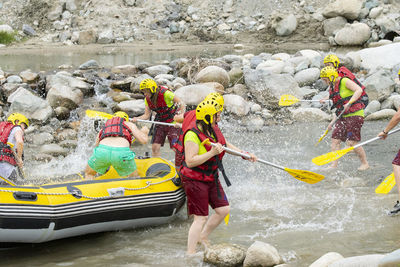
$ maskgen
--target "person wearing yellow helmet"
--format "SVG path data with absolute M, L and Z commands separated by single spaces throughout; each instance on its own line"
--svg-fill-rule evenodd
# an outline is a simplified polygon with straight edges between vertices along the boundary
M 7 121 L 0 122 L 0 176 L 11 181 L 16 182 L 18 177 L 18 167 L 21 171 L 23 168 L 23 160 L 24 138 L 24 133 L 25 129 L 29 126 L 29 122 L 26 116 L 20 113 L 13 113 L 8 116 Z
M 320 73 L 320 77 L 325 83 L 329 85 L 329 97 L 333 103 L 332 109 L 336 107 L 335 115 L 328 127 L 330 131 L 334 125 L 335 127 L 332 133 L 332 139 L 331 148 L 333 151 L 340 150 L 340 142 L 347 142 L 349 146 L 355 146 L 361 139 L 361 128 L 364 122 L 364 105 L 360 99 L 362 92 L 361 87 L 347 77 L 340 77 L 335 68 L 331 66 L 327 66 L 322 69 Z M 369 166 L 363 146 L 354 149 L 361 162 L 359 170 L 365 170 L 369 168 Z M 338 161 L 334 161 L 329 168 L 336 168 L 338 164 Z M 336 116 L 340 116 L 340 118 L 336 121 Z
M 151 113 L 153 110 L 156 114 L 154 121 L 173 123 L 175 116 L 185 112 L 185 104 L 171 91 L 167 88 L 162 86 L 158 86 L 156 82 L 152 79 L 149 78 L 142 81 L 139 86 L 145 97 L 145 112 L 142 116 L 131 118 L 134 123 L 138 119 L 147 120 L 151 117 Z M 179 135 L 179 128 L 161 125 L 156 125 L 153 132 L 153 136 L 151 141 L 152 145 L 152 157 L 160 157 L 160 148 L 164 145 L 166 137 L 168 138 L 171 150 L 177 140 Z
M 196 120 L 196 113 L 195 109 L 187 111 L 183 114 L 178 114 L 180 115 L 175 116 L 175 121 L 180 124 L 181 128 L 179 132 L 179 136 L 178 140 L 174 145 L 175 150 L 176 154 L 175 159 L 175 165 L 179 168 L 183 160 L 183 131 L 182 129 L 186 128 L 191 122 Z M 216 92 L 211 92 L 213 93 L 208 94 L 203 101 L 208 100 L 213 100 L 217 102 L 219 104 L 220 108 L 218 111 L 220 114 L 223 110 L 224 100 L 222 95 L 221 94 Z M 218 125 L 215 126 L 218 127 Z
M 362 88 L 361 100 L 365 106 L 366 107 L 367 106 L 369 102 L 369 98 L 365 90 L 366 89 L 364 85 L 360 82 L 352 72 L 342 64 L 341 64 L 339 59 L 336 55 L 332 54 L 328 54 L 324 59 L 324 65 L 333 67 L 337 70 L 338 76 L 342 77 L 346 77 L 350 79 Z
M 399 150 L 392 162 L 392 166 L 396 184 L 397 185 L 398 195 L 398 199 L 392 210 L 389 213 L 389 215 L 395 215 L 400 214 L 400 161 L 400 150 Z M 399 124 L 400 120 L 400 108 L 393 116 L 386 126 L 378 135 L 383 141 L 387 138 L 389 131 L 390 131 Z M 398 73 L 399 78 L 400 80 L 400 69 Z
M 130 150 L 130 145 L 136 140 L 143 144 L 147 143 L 148 137 L 145 129 L 139 130 L 135 124 L 129 121 L 129 117 L 125 112 L 117 111 L 112 118 L 106 121 L 105 126 L 101 129 L 96 138 L 94 151 L 88 161 L 88 164 L 85 170 L 85 175 L 86 179 L 93 179 L 97 173 L 103 174 L 112 166 L 120 176 L 138 176 L 136 165 L 134 159 L 135 153 Z
M 187 254 L 195 254 L 198 241 L 207 246 L 209 236 L 212 232 L 223 220 L 229 212 L 230 208 L 228 201 L 219 179 L 218 171 L 220 170 L 228 186 L 231 184 L 226 176 L 222 163 L 225 152 L 223 148 L 225 146 L 241 153 L 242 151 L 227 141 L 217 125 L 220 120 L 221 107 L 216 100 L 203 100 L 197 107 L 195 111 L 196 119 L 190 121 L 188 125 L 185 124 L 186 117 L 183 124 L 184 136 L 183 148 L 184 154 L 184 160 L 179 170 L 179 174 L 182 180 L 187 199 L 188 215 L 194 215 L 194 219 L 188 233 Z M 209 209 L 209 205 L 214 209 L 215 213 L 208 219 Z M 248 154 L 252 157 L 248 160 L 255 162 L 258 159 L 252 154 Z

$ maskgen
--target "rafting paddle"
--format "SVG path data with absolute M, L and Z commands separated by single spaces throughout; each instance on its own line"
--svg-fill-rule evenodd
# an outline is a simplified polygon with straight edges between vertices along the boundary
M 327 129 L 325 131 L 321 136 L 318 141 L 315 145 L 316 147 L 319 144 L 328 133 L 329 131 L 329 127 L 327 127 Z M 337 121 L 341 118 L 344 113 L 345 110 L 344 109 L 334 121 L 332 125 L 332 127 L 334 127 Z
M 295 178 L 303 182 L 310 184 L 314 184 L 324 179 L 326 177 L 323 175 L 319 174 L 309 171 L 293 169 L 290 169 L 261 159 L 257 159 L 258 162 L 277 168 L 285 171 Z M 236 155 L 243 157 L 247 159 L 251 158 L 251 156 L 247 154 L 239 152 L 229 148 L 225 147 L 222 148 L 226 151 L 230 152 Z M 216 144 L 209 141 L 207 142 L 213 146 L 216 146 Z
M 385 194 L 389 193 L 396 183 L 394 175 L 394 173 L 392 173 L 384 179 L 375 190 L 375 193 L 380 194 Z
M 299 102 L 319 102 L 319 100 L 301 100 L 292 95 L 286 94 L 287 95 L 282 95 L 279 102 L 279 106 L 289 106 Z
M 375 141 L 382 138 L 380 137 L 375 137 L 373 138 L 368 140 L 364 142 L 358 144 L 354 146 L 350 147 L 340 150 L 330 152 L 314 158 L 313 157 L 312 162 L 319 166 L 327 164 L 340 158 L 349 152 L 359 147 L 374 141 Z M 399 131 L 400 131 L 400 128 L 398 128 L 394 130 L 389 132 L 388 135 L 395 133 Z
M 113 115 L 108 113 L 99 111 L 91 110 L 86 110 L 86 115 L 89 117 L 94 118 L 99 117 L 109 119 L 113 117 Z M 171 123 L 160 122 L 156 121 L 145 120 L 137 119 L 138 122 L 150 123 L 155 124 L 169 126 L 174 126 L 175 128 L 175 124 Z

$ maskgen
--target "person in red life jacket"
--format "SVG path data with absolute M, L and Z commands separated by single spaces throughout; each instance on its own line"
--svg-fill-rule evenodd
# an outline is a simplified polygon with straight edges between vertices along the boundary
M 174 117 L 177 124 L 179 124 L 180 128 L 179 132 L 179 136 L 178 140 L 174 145 L 176 155 L 175 160 L 175 165 L 178 169 L 181 165 L 183 160 L 183 134 L 182 127 L 187 127 L 192 121 L 196 120 L 196 114 L 195 109 L 187 111 L 183 114 L 180 114 Z M 220 93 L 214 92 L 209 94 L 208 94 L 204 100 L 212 100 L 216 101 L 219 105 L 221 109 L 217 112 L 221 112 L 223 111 L 224 101 L 223 97 Z M 185 125 L 183 125 L 183 122 L 185 122 Z M 216 127 L 218 127 L 217 124 Z
M 119 176 L 138 176 L 136 165 L 134 159 L 135 153 L 130 150 L 130 145 L 136 140 L 143 144 L 147 143 L 148 139 L 147 133 L 148 129 L 142 128 L 140 131 L 134 123 L 129 122 L 129 117 L 125 112 L 119 111 L 114 114 L 114 117 L 106 121 L 104 128 L 98 133 L 93 153 L 89 159 L 88 164 L 85 170 L 85 175 L 86 179 L 94 179 L 96 173 L 105 174 L 111 165 L 116 170 Z
M 361 83 L 351 71 L 342 64 L 340 63 L 339 59 L 336 55 L 330 54 L 324 58 L 324 62 L 323 62 L 325 66 L 329 66 L 333 67 L 337 70 L 339 78 L 340 77 L 346 77 L 350 79 L 362 88 L 362 92 L 360 100 L 361 100 L 366 108 L 369 102 L 369 98 L 365 91 L 365 86 L 361 84 Z
M 179 114 L 185 112 L 185 105 L 173 92 L 162 86 L 159 87 L 155 81 L 151 79 L 144 79 L 140 84 L 140 90 L 142 90 L 145 96 L 145 112 L 142 116 L 131 118 L 134 123 L 138 119 L 149 120 L 152 111 L 156 112 L 155 121 L 170 123 L 174 123 L 174 117 Z M 167 136 L 172 150 L 173 146 L 178 139 L 179 133 L 179 129 L 178 125 L 175 127 L 160 125 L 155 125 L 152 140 L 151 139 L 152 147 L 152 157 L 160 157 L 160 149 L 164 144 Z
M 18 168 L 23 169 L 23 159 L 24 137 L 24 133 L 25 129 L 29 126 L 29 122 L 27 118 L 23 115 L 19 113 L 13 113 L 6 119 L 8 120 L 0 123 L 0 176 L 11 181 L 16 182 L 18 177 L 17 170 Z
M 335 116 L 328 127 L 330 131 L 336 118 L 344 110 L 343 114 L 336 123 L 335 127 L 332 134 L 332 142 L 331 147 L 332 151 L 340 150 L 340 142 L 347 142 L 349 146 L 355 146 L 361 139 L 361 128 L 364 122 L 364 105 L 360 98 L 362 91 L 361 87 L 347 77 L 340 78 L 335 68 L 329 66 L 323 68 L 320 73 L 320 77 L 329 85 L 329 97 L 333 103 L 333 108 L 336 108 Z M 365 170 L 369 168 L 365 152 L 362 146 L 354 150 L 358 156 L 361 162 L 361 164 L 358 170 Z M 338 164 L 338 161 L 334 161 L 329 168 L 336 168 Z
M 221 171 L 228 186 L 231 184 L 226 176 L 222 163 L 225 152 L 223 148 L 225 146 L 236 151 L 242 151 L 228 142 L 216 125 L 220 118 L 221 108 L 217 102 L 213 100 L 205 100 L 198 105 L 196 109 L 196 120 L 191 120 L 190 125 L 185 125 L 186 117 L 183 124 L 184 136 L 184 160 L 179 171 L 187 198 L 188 215 L 194 215 L 194 219 L 188 233 L 187 254 L 194 254 L 196 251 L 196 247 L 199 242 L 206 246 L 209 244 L 208 237 L 229 213 L 230 209 L 229 203 L 224 191 L 219 180 L 218 170 Z M 209 205 L 214 209 L 215 213 L 208 219 L 209 209 Z M 250 161 L 255 161 L 258 159 L 252 154 L 248 154 L 251 156 Z M 209 142 L 215 143 L 214 147 Z

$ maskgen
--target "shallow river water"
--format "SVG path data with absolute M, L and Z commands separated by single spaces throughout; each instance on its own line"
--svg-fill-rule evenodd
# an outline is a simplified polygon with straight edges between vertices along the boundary
M 232 208 L 229 225 L 220 225 L 211 236 L 211 243 L 235 243 L 247 247 L 257 240 L 272 244 L 291 266 L 307 266 L 325 253 L 334 251 L 346 256 L 391 252 L 399 246 L 398 235 L 400 231 L 398 227 L 400 217 L 388 217 L 387 212 L 397 199 L 396 189 L 386 195 L 377 195 L 373 191 L 383 178 L 391 173 L 391 161 L 397 151 L 400 135 L 394 135 L 385 141 L 378 140 L 365 146 L 371 168 L 363 172 L 357 171 L 360 162 L 354 153 L 347 154 L 340 161 L 338 170 L 326 171 L 310 162 L 312 158 L 329 151 L 328 137 L 316 148 L 314 144 L 326 127 L 326 123 L 298 123 L 291 125 L 265 127 L 261 132 L 249 132 L 239 125 L 225 122 L 220 125 L 228 140 L 246 150 L 251 151 L 263 159 L 289 168 L 307 170 L 327 175 L 325 179 L 317 184 L 311 185 L 298 181 L 284 171 L 257 163 L 252 163 L 228 154 L 224 159 L 225 168 L 232 182 L 232 186 L 226 189 Z M 191 222 L 187 217 L 184 207 L 174 221 L 166 225 L 126 231 L 97 234 L 0 251 L 1 265 L 14 266 L 206 266 L 199 258 L 187 259 L 185 255 L 187 233 Z M 91 146 L 94 133 L 84 120 L 83 126 L 88 128 L 81 131 L 78 150 L 64 160 L 36 166 L 35 175 L 78 170 L 82 168 Z M 372 138 L 384 127 L 386 122 L 367 122 L 363 128 L 363 141 Z M 133 147 L 139 155 L 150 150 L 150 145 Z M 169 159 L 173 159 L 173 152 L 163 148 L 163 155 Z
M 254 241 L 263 241 L 276 247 L 284 260 L 292 266 L 307 266 L 327 252 L 337 252 L 346 257 L 367 254 L 391 252 L 399 247 L 400 217 L 390 217 L 386 214 L 398 198 L 395 189 L 388 195 L 378 195 L 373 192 L 380 181 L 391 173 L 391 162 L 399 147 L 400 134 L 391 135 L 386 141 L 379 140 L 365 146 L 371 168 L 363 172 L 357 171 L 359 161 L 354 153 L 350 153 L 341 158 L 338 170 L 328 171 L 311 163 L 313 157 L 326 153 L 330 148 L 328 136 L 318 147 L 313 146 L 327 126 L 327 122 L 311 123 L 296 123 L 291 125 L 269 126 L 258 132 L 249 132 L 234 121 L 228 122 L 223 118 L 221 127 L 228 140 L 242 149 L 253 152 L 260 158 L 289 168 L 307 170 L 327 175 L 325 179 L 319 183 L 312 185 L 298 181 L 284 171 L 258 163 L 252 163 L 228 154 L 224 159 L 225 168 L 233 186 L 225 189 L 231 205 L 230 225 L 220 225 L 210 237 L 212 243 L 235 243 L 248 248 Z M 185 255 L 187 233 L 191 223 L 184 207 L 173 222 L 166 225 L 126 231 L 96 234 L 0 251 L 0 266 L 189 266 L 208 266 L 198 257 L 187 259 Z M 90 121 L 84 119 L 80 129 L 78 149 L 65 159 L 56 160 L 45 164 L 27 164 L 26 168 L 30 168 L 29 177 L 50 177 L 82 171 L 92 150 L 95 132 Z M 76 66 L 92 58 L 96 53 L 87 56 L 80 53 L 48 57 L 44 54 L 36 59 L 33 54 L 28 62 L 26 58 L 0 55 L 3 71 L 20 71 L 30 66 L 33 71 L 55 69 L 62 64 L 72 64 Z M 136 64 L 141 61 L 155 62 L 161 60 L 170 60 L 187 54 L 154 57 L 147 55 L 104 55 L 100 53 L 96 59 L 100 59 L 102 65 Z M 363 128 L 363 141 L 375 137 L 387 122 L 366 122 Z M 133 147 L 138 156 L 152 150 L 149 145 Z M 173 153 L 164 147 L 162 156 L 173 160 Z M 214 56 L 224 55 L 220 50 L 216 50 Z

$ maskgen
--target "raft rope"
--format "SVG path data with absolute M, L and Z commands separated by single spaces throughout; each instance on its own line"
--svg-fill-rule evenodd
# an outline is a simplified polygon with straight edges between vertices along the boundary
M 94 197 L 88 196 L 81 194 L 79 191 L 75 190 L 70 191 L 72 192 L 62 193 L 53 193 L 37 192 L 33 192 L 29 191 L 29 193 L 33 193 L 39 195 L 59 196 L 72 195 L 78 197 L 89 199 L 108 199 L 117 198 L 121 196 L 114 197 L 112 196 Z M 156 185 L 167 182 L 175 178 L 175 177 L 157 182 L 154 183 L 150 181 L 146 181 L 146 186 L 135 188 L 120 187 L 118 188 L 123 188 L 124 190 L 131 191 L 143 190 L 153 185 Z M 0 189 L 0 192 L 14 193 L 21 192 L 19 189 L 19 191 L 13 190 Z

